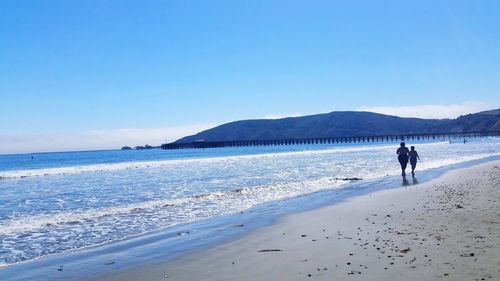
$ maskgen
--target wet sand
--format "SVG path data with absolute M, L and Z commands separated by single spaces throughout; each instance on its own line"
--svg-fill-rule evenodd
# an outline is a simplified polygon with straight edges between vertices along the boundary
M 270 226 L 261 228 L 242 238 L 167 262 L 161 262 L 102 276 L 100 280 L 388 280 L 500 280 L 500 160 L 469 168 L 452 171 L 439 178 L 427 183 L 382 191 L 356 197 L 334 205 L 315 210 L 288 216 Z M 416 180 L 408 176 L 408 181 L 418 180 L 418 173 Z

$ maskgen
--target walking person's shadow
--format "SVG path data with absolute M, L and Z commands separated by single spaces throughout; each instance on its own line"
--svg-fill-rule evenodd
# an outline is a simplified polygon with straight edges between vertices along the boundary
M 402 185 L 405 186 L 414 185 L 419 184 L 419 182 L 417 178 L 413 175 L 412 176 L 412 181 L 410 185 L 410 183 L 405 174 L 404 176 L 403 174 L 402 179 Z
M 415 185 L 419 183 L 416 177 L 414 176 L 416 175 L 412 175 L 412 184 Z
M 407 186 L 410 185 L 408 179 L 407 180 L 406 175 L 403 175 L 402 178 L 402 184 L 403 186 Z

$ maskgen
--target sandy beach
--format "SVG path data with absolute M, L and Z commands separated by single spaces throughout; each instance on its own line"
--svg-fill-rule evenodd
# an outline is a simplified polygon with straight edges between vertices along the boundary
M 334 205 L 315 210 L 288 216 L 270 226 L 261 228 L 242 238 L 197 253 L 186 255 L 173 261 L 157 263 L 103 276 L 99 280 L 390 280 L 500 280 L 500 170 L 500 162 L 496 161 L 472 167 L 452 171 L 439 178 L 427 183 L 414 185 L 362 195 Z

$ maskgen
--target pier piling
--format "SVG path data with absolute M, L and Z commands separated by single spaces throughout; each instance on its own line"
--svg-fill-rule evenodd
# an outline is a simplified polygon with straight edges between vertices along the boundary
M 258 140 L 242 140 L 220 141 L 200 141 L 185 143 L 166 143 L 161 145 L 161 148 L 169 150 L 174 149 L 196 149 L 228 147 L 270 146 L 295 145 L 319 145 L 340 143 L 383 142 L 407 141 L 436 140 L 444 141 L 449 140 L 454 140 L 458 139 L 465 140 L 476 138 L 492 137 L 496 137 L 500 136 L 500 132 L 472 132 L 460 133 L 453 132 L 449 133 L 441 133 L 431 134 L 427 133 L 419 134 L 393 135 L 354 136 L 345 136 L 321 138 L 293 139 L 280 139 Z

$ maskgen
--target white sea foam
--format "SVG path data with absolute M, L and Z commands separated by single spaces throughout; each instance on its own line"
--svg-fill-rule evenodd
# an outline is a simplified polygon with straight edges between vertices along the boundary
M 246 197 L 243 199 L 249 199 L 244 208 L 238 208 L 234 211 L 241 211 L 256 204 L 271 200 L 282 199 L 305 192 L 312 192 L 337 186 L 344 181 L 337 181 L 331 178 L 320 178 L 322 179 L 300 182 L 293 182 L 274 185 L 260 186 L 245 188 L 240 188 L 228 191 L 199 194 L 193 196 L 173 199 L 161 199 L 132 204 L 106 208 L 85 210 L 76 210 L 61 213 L 15 217 L 0 222 L 0 235 L 9 235 L 42 229 L 65 224 L 87 223 L 103 217 L 110 217 L 125 216 L 134 213 L 151 213 L 157 210 L 164 210 L 174 206 L 189 205 L 202 205 L 207 202 L 221 205 L 234 203 L 234 201 L 242 201 L 237 197 Z M 188 207 L 186 211 L 190 212 Z
M 82 210 L 46 215 L 35 215 L 23 217 L 16 217 L 0 222 L 0 235 L 8 235 L 28 231 L 33 231 L 42 228 L 58 225 L 88 221 L 96 219 L 100 217 L 109 216 L 116 216 L 158 208 L 165 208 L 172 205 L 181 203 L 190 199 L 167 199 L 163 200 L 149 201 L 140 203 L 101 209 Z

